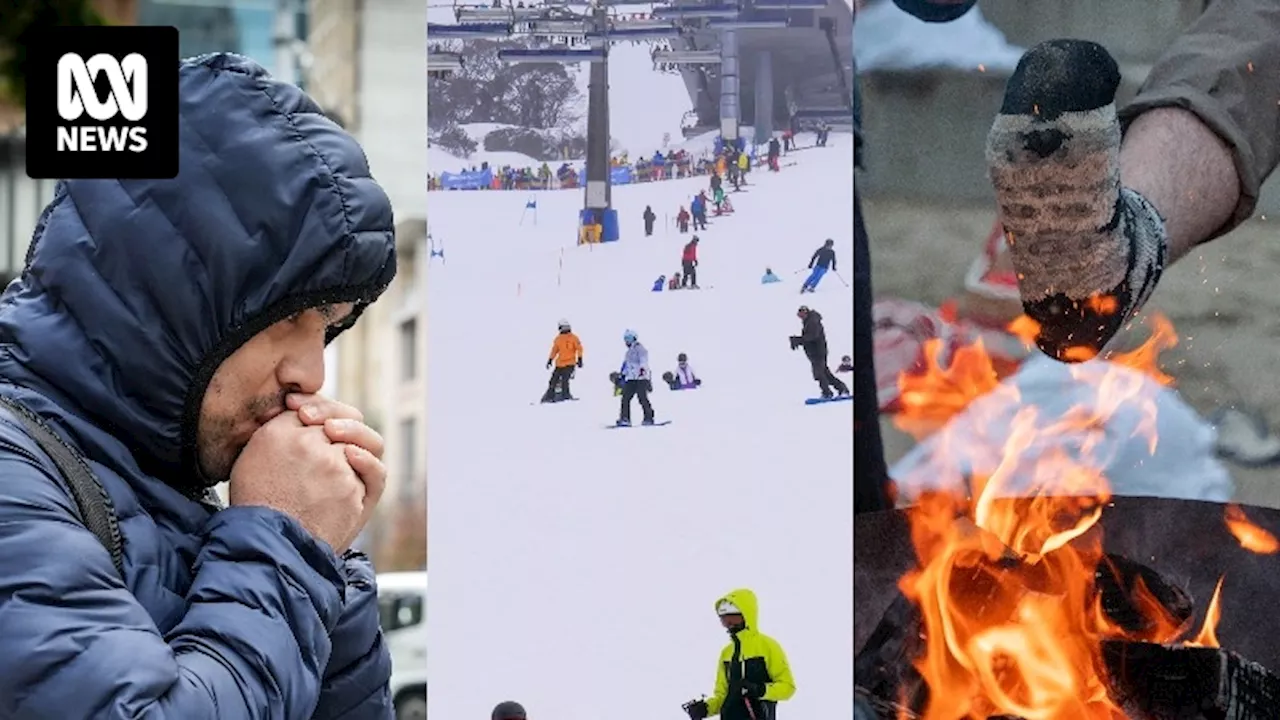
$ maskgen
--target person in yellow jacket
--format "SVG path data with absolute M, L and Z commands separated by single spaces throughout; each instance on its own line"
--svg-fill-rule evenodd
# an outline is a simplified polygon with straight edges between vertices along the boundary
M 568 320 L 560 320 L 558 324 L 558 334 L 553 342 L 546 367 L 553 370 L 548 385 L 541 402 L 546 403 L 573 399 L 570 390 L 570 381 L 576 368 L 581 368 L 583 364 L 583 347 L 578 337 L 573 333 Z
M 737 589 L 716 600 L 715 608 L 722 624 L 730 635 L 731 641 L 721 652 L 718 663 L 714 692 L 711 697 L 686 703 L 684 707 L 691 720 L 703 720 L 708 717 L 718 715 L 724 720 L 777 720 L 777 703 L 790 699 L 795 694 L 795 686 L 786 656 L 778 642 L 758 630 L 758 604 L 754 592 L 748 589 Z

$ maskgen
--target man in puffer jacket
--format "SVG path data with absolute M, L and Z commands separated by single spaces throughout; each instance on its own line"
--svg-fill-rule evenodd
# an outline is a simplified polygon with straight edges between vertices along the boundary
M 385 720 L 391 716 L 390 657 L 381 637 L 374 570 L 350 545 L 374 510 L 385 482 L 381 440 L 352 408 L 317 395 L 324 379 L 324 347 L 382 293 L 395 275 L 394 221 L 388 198 L 371 177 L 362 148 L 297 87 L 276 81 L 247 59 L 217 53 L 180 63 L 178 78 L 180 173 L 174 180 L 68 180 L 60 183 L 37 225 L 26 267 L 0 299 L 0 576 L 0 718 L 138 718 L 196 720 Z M 229 481 L 230 507 L 223 508 L 212 487 Z

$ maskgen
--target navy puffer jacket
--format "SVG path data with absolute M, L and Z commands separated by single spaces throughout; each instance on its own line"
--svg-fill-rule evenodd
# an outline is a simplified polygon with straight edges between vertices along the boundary
M 373 570 L 365 557 L 352 553 L 340 558 L 291 519 L 267 508 L 218 508 L 194 464 L 196 411 L 215 367 L 254 333 L 304 307 L 349 300 L 365 306 L 383 291 L 395 273 L 393 217 L 388 199 L 371 178 L 363 151 L 300 90 L 270 79 L 256 64 L 232 55 L 210 55 L 182 63 L 179 74 L 181 173 L 172 181 L 68 181 L 60 184 L 35 233 L 26 270 L 0 299 L 0 394 L 24 404 L 85 456 L 109 496 L 123 540 L 123 579 L 102 543 L 84 527 L 57 468 L 7 411 L 0 419 L 0 718 L 362 719 L 390 717 L 390 658 L 380 635 Z

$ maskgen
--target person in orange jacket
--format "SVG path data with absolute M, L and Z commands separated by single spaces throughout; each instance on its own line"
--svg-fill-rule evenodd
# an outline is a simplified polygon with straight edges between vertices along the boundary
M 559 333 L 553 342 L 546 367 L 553 370 L 545 393 L 541 400 L 542 403 L 556 402 L 573 399 L 570 390 L 570 381 L 576 368 L 583 367 L 583 347 L 578 337 L 573 333 L 569 321 L 561 319 L 558 324 Z

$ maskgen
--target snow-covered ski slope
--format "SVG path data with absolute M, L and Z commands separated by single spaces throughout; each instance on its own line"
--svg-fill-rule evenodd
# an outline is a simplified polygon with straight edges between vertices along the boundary
M 849 717 L 852 703 L 852 403 L 803 404 L 819 391 L 801 351 L 790 352 L 787 337 L 800 331 L 795 309 L 803 302 L 824 314 L 833 366 L 852 346 L 851 290 L 830 273 L 815 294 L 800 296 L 801 269 L 826 237 L 835 239 L 841 276 L 851 278 L 850 138 L 833 136 L 830 147 L 793 152 L 779 175 L 755 169 L 748 192 L 730 195 L 738 211 L 699 233 L 701 291 L 650 292 L 654 278 L 677 269 L 685 236 L 660 221 L 707 183 L 705 178 L 623 187 L 612 192 L 624 226 L 621 242 L 597 246 L 575 245 L 581 191 L 433 193 L 429 229 L 446 254 L 428 266 L 429 406 L 430 707 L 434 718 L 483 718 L 499 700 L 518 699 L 535 717 L 562 720 L 648 720 L 683 717 L 680 703 L 712 691 L 718 654 L 728 640 L 712 610 L 718 596 L 737 587 L 752 588 L 760 600 L 760 630 L 775 637 L 788 653 L 799 691 L 779 709 L 784 719 Z M 620 366 L 628 327 L 647 345 L 655 375 L 672 368 L 683 351 L 705 384 L 697 391 L 670 392 L 658 378 L 652 398 L 657 417 L 671 426 L 604 430 L 620 410 L 606 375 Z M 572 383 L 578 402 L 536 406 L 549 378 L 544 365 L 560 318 L 568 319 L 585 346 L 585 364 Z M 641 214 L 648 203 L 661 218 L 654 237 L 643 237 Z M 770 266 L 785 282 L 760 285 L 765 266 Z M 537 226 L 530 209 L 520 225 L 527 200 L 537 197 Z

